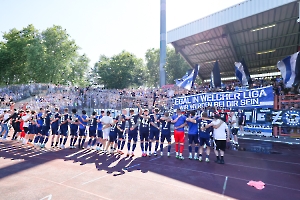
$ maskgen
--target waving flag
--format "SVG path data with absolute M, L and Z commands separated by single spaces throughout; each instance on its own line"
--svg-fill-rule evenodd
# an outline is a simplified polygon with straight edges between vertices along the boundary
M 218 61 L 216 61 L 214 65 L 213 69 L 211 73 L 211 86 L 214 88 L 218 87 L 220 88 L 222 84 L 221 81 L 220 71 L 218 63 Z
M 235 72 L 236 76 L 242 84 L 242 85 L 246 86 L 244 85 L 250 85 L 252 84 L 252 80 L 250 76 L 249 71 L 244 61 L 244 59 L 240 62 L 236 62 L 234 63 L 235 67 Z
M 287 88 L 292 88 L 290 87 L 297 86 L 300 82 L 300 60 L 298 54 L 300 53 L 298 52 L 285 58 L 277 63 L 277 67 L 280 71 L 285 84 Z
M 195 69 L 192 69 L 186 72 L 186 74 L 180 79 L 176 80 L 176 85 L 178 86 L 186 89 L 189 90 L 193 87 L 194 83 L 195 80 L 198 74 L 199 69 L 199 65 L 197 63 L 194 68 Z

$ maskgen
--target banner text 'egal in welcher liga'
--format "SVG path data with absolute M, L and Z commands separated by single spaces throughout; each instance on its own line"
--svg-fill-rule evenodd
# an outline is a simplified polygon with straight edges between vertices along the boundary
M 183 110 L 193 110 L 204 107 L 215 107 L 246 108 L 256 107 L 272 108 L 274 103 L 274 98 L 273 89 L 272 85 L 267 87 L 259 88 L 229 92 L 223 92 L 203 93 L 195 95 L 191 95 L 182 97 L 178 97 L 173 99 L 174 109 L 179 108 Z

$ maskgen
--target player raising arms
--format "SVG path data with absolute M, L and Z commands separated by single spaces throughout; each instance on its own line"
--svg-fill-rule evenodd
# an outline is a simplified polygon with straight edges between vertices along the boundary
M 184 149 L 184 143 L 185 139 L 184 128 L 186 125 L 186 116 L 182 115 L 182 113 L 180 109 L 177 109 L 176 113 L 173 117 L 172 115 L 172 119 L 171 123 L 174 123 L 174 134 L 175 144 L 176 158 L 183 160 L 184 160 L 184 157 L 182 155 L 182 153 Z M 179 147 L 179 143 L 180 145 L 180 154 L 178 153 Z
M 159 113 L 159 109 L 157 108 L 155 108 L 153 114 L 150 115 L 150 134 L 149 141 L 150 139 L 149 146 L 149 156 L 151 156 L 151 152 L 152 142 L 154 141 L 154 137 L 156 141 L 155 147 L 155 150 L 153 154 L 156 156 L 157 155 L 157 151 L 159 143 L 160 123 L 160 117 L 161 117 Z
M 168 143 L 168 151 L 167 156 L 170 157 L 171 143 L 171 132 L 170 128 L 171 124 L 171 117 L 169 117 L 169 113 L 165 111 L 164 116 L 160 117 L 161 125 L 162 125 L 161 130 L 161 139 L 160 144 L 161 156 L 163 156 L 163 144 L 166 139 Z

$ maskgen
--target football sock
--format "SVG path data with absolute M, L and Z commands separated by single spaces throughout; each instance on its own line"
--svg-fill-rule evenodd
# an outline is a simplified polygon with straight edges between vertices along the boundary
M 122 150 L 123 150 L 125 143 L 125 139 L 123 142 L 122 140 L 121 149 Z
M 149 144 L 147 141 L 145 144 L 145 152 L 147 152 Z
M 199 149 L 199 146 L 195 146 L 195 153 L 198 153 Z
M 95 137 L 92 143 L 92 145 L 93 147 L 96 143 L 97 139 Z
M 136 144 L 134 143 L 132 146 L 132 151 L 133 153 L 136 147 Z
M 168 151 L 169 153 L 171 149 L 171 145 L 169 143 L 168 147 Z
M 184 145 L 180 145 L 180 153 L 182 153 L 184 149 Z
M 155 151 L 157 151 L 159 144 L 159 142 L 156 142 L 155 149 Z
M 140 144 L 142 152 L 144 153 L 144 142 L 141 142 Z
M 89 147 L 92 142 L 92 138 L 90 138 L 88 142 L 88 145 Z

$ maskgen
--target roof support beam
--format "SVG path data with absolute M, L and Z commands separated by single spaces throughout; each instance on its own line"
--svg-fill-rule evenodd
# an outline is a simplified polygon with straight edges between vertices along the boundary
M 293 44 L 295 45 L 284 46 L 272 48 L 273 49 L 277 50 L 280 49 L 289 48 L 297 46 L 299 44 Z M 255 54 L 258 52 L 253 52 L 251 53 L 247 53 L 243 55 L 240 56 L 243 56 Z M 260 52 L 267 51 L 271 49 L 267 49 L 265 50 L 260 50 Z M 271 57 L 270 59 L 272 59 Z
M 297 32 L 293 33 L 292 33 L 276 37 L 264 39 L 262 40 L 257 40 L 250 43 L 246 43 L 235 45 L 235 47 L 238 47 L 248 45 L 262 42 L 271 40 L 278 39 L 286 37 L 290 37 L 291 36 L 296 35 L 299 33 Z
M 205 54 L 214 52 L 219 51 L 226 50 L 232 47 L 229 46 L 228 47 L 224 47 L 222 48 L 209 51 L 199 53 L 188 55 L 188 57 L 197 55 L 201 54 Z

